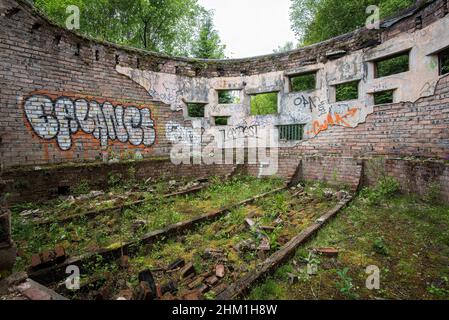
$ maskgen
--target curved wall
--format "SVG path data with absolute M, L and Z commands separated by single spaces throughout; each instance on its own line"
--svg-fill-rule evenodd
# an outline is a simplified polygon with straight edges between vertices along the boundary
M 449 46 L 449 29 L 448 2 L 443 0 L 428 1 L 425 5 L 411 9 L 396 19 L 384 22 L 380 30 L 360 30 L 308 47 L 285 53 L 252 58 L 219 61 L 176 58 L 93 41 L 53 25 L 23 0 L 1 0 L 0 13 L 0 150 L 2 168 L 70 162 L 168 156 L 172 145 L 179 142 L 191 145 L 198 143 L 194 127 L 222 132 L 228 140 L 239 139 L 256 134 L 260 128 L 274 128 L 280 125 L 304 124 L 304 139 L 300 141 L 280 141 L 281 173 L 294 170 L 298 158 L 314 156 L 334 156 L 350 158 L 370 156 L 407 156 L 449 159 L 449 107 L 449 77 L 439 75 L 438 53 Z M 376 79 L 374 68 L 376 60 L 405 51 L 410 52 L 410 68 L 408 72 Z M 278 113 L 265 116 L 250 115 L 250 95 L 273 91 L 278 93 Z M 288 77 L 310 71 L 317 72 L 316 89 L 306 92 L 291 92 Z M 341 102 L 335 102 L 335 85 L 354 80 L 359 81 L 359 99 Z M 240 104 L 219 105 L 217 90 L 240 89 Z M 186 102 L 206 103 L 205 117 L 199 120 L 187 117 Z M 394 89 L 394 103 L 374 106 L 373 93 Z M 214 125 L 214 116 L 230 116 L 228 126 L 218 127 Z

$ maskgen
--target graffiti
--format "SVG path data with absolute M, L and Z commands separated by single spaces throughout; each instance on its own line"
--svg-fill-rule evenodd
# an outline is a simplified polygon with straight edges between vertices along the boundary
M 101 104 L 96 101 L 88 101 L 84 99 L 73 100 L 68 97 L 59 97 L 54 101 L 46 95 L 34 95 L 27 98 L 24 105 L 25 115 L 35 134 L 46 141 L 55 139 L 60 149 L 66 151 L 72 148 L 72 135 L 81 132 L 92 135 L 95 139 L 99 140 L 102 147 L 108 146 L 108 140 L 117 141 L 124 143 L 128 142 L 134 146 L 144 145 L 146 147 L 152 146 L 155 142 L 156 135 L 150 109 L 146 108 L 138 108 L 133 106 L 125 107 L 120 105 L 114 106 L 108 102 Z
M 316 106 L 312 97 L 306 97 L 303 95 L 300 96 L 294 99 L 294 104 L 295 106 L 299 106 L 303 111 L 306 111 L 308 109 L 311 111 L 309 112 L 313 112 L 313 108 L 316 108 Z
M 232 140 L 246 138 L 253 137 L 257 137 L 258 126 L 256 125 L 252 125 L 250 126 L 238 126 L 227 130 L 226 135 L 226 140 Z
M 193 128 L 189 127 L 185 127 L 173 121 L 169 121 L 166 125 L 166 137 L 170 142 L 174 144 L 195 145 L 200 145 L 202 140 L 201 139 L 201 134 L 203 130 L 202 129 L 198 132 Z
M 328 113 L 326 119 L 322 122 L 315 120 L 312 125 L 312 130 L 306 133 L 308 134 L 312 134 L 316 135 L 322 132 L 327 130 L 329 126 L 338 126 L 336 125 L 347 127 L 352 127 L 347 121 L 348 118 L 353 118 L 357 114 L 358 110 L 357 108 L 349 108 L 346 114 L 342 115 L 335 113 Z

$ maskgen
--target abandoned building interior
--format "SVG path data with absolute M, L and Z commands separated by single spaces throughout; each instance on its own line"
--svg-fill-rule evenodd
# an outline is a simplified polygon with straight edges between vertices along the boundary
M 168 56 L 94 40 L 57 26 L 25 0 L 0 0 L 0 271 L 0 299 L 52 300 L 71 299 L 105 300 L 352 299 L 449 299 L 449 5 L 447 0 L 426 1 L 383 23 L 379 29 L 363 28 L 317 44 L 281 53 L 242 59 L 208 60 Z M 378 270 L 381 275 L 380 289 L 365 287 L 366 270 Z M 258 104 L 260 97 L 274 101 L 270 109 Z M 391 62 L 402 64 L 400 72 L 390 70 Z

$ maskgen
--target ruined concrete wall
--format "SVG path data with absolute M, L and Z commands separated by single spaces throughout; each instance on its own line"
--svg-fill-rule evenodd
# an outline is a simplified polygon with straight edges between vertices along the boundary
M 194 125 L 208 131 L 223 131 L 226 139 L 235 140 L 258 134 L 260 128 L 275 128 L 279 125 L 298 124 L 305 125 L 303 141 L 280 141 L 279 175 L 290 178 L 295 172 L 301 159 L 306 159 L 304 176 L 327 179 L 335 167 L 343 183 L 354 185 L 352 169 L 357 167 L 356 160 L 335 161 L 336 158 L 403 157 L 407 156 L 449 159 L 449 76 L 439 76 L 437 52 L 449 46 L 449 27 L 448 2 L 443 0 L 430 1 L 424 6 L 412 9 L 397 19 L 384 22 L 381 30 L 358 30 L 318 44 L 289 52 L 245 59 L 223 60 L 201 60 L 171 57 L 89 40 L 54 25 L 37 13 L 24 0 L 0 0 L 0 151 L 2 168 L 70 162 L 168 156 L 173 143 L 201 144 L 193 129 Z M 374 66 L 375 60 L 405 51 L 410 51 L 410 71 L 383 78 L 375 78 Z M 272 115 L 254 116 L 250 114 L 250 95 L 273 91 L 278 92 L 278 112 Z M 288 77 L 310 71 L 317 71 L 316 89 L 308 92 L 291 92 Z M 335 102 L 335 85 L 352 80 L 359 80 L 359 98 L 354 101 Z M 219 105 L 217 90 L 240 89 L 240 102 L 232 105 Z M 205 118 L 199 119 L 188 118 L 186 102 L 205 103 Z M 394 89 L 394 104 L 374 105 L 373 93 Z M 228 126 L 216 127 L 212 119 L 216 116 L 231 116 Z M 259 175 L 260 165 L 248 166 L 248 172 Z M 322 161 L 311 161 L 312 157 L 323 157 Z M 173 170 L 183 176 L 183 168 Z M 329 165 L 331 172 L 322 173 Z

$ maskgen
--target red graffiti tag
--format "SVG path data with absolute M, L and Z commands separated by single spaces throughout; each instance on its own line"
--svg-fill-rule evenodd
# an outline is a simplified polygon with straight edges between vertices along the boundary
M 316 135 L 323 131 L 327 130 L 329 126 L 334 126 L 338 125 L 346 127 L 350 127 L 350 125 L 344 120 L 355 116 L 359 109 L 355 108 L 351 108 L 349 109 L 348 109 L 347 113 L 343 115 L 336 113 L 333 115 L 329 112 L 326 119 L 322 124 L 319 120 L 315 120 L 312 125 L 312 130 L 307 132 L 307 134 L 312 134 Z

